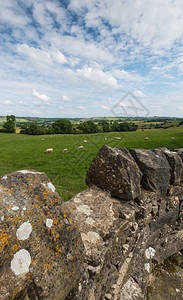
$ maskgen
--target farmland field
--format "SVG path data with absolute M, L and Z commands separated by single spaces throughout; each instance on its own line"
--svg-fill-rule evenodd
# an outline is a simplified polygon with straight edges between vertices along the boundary
M 166 147 L 170 149 L 179 148 L 183 147 L 183 126 L 166 129 L 130 132 L 107 133 L 103 133 L 87 135 L 81 134 L 71 135 L 55 135 L 33 136 L 17 134 L 10 134 L 0 133 L 0 175 L 6 174 L 17 170 L 28 169 L 34 169 L 37 171 L 45 172 L 55 186 L 57 191 L 64 200 L 68 200 L 75 194 L 85 189 L 86 189 L 85 180 L 85 176 L 93 158 L 95 157 L 101 147 L 106 144 L 112 147 L 141 148 L 147 148 Z M 44 151 L 48 148 L 52 148 L 54 149 L 53 153 L 45 154 Z M 85 150 L 79 151 L 77 149 L 79 145 L 84 145 L 84 149 Z M 62 153 L 63 148 L 68 148 L 68 153 Z M 116 136 L 121 137 L 121 140 L 115 140 Z M 171 140 L 172 136 L 176 139 L 173 143 Z M 89 143 L 84 144 L 83 140 L 86 139 Z M 143 139 L 148 136 L 148 141 Z M 103 139 L 107 137 L 107 141 Z

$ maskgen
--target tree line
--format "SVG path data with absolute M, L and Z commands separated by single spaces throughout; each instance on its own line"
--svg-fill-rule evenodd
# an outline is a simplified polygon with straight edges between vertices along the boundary
M 119 121 L 110 122 L 103 120 L 97 123 L 97 124 L 90 120 L 81 123 L 74 126 L 69 120 L 65 119 L 59 119 L 52 123 L 51 126 L 46 127 L 45 124 L 40 125 L 36 122 L 32 122 L 24 123 L 21 127 L 20 133 L 23 134 L 33 135 L 56 134 L 74 134 L 81 133 L 86 134 L 104 132 L 113 132 L 132 131 L 136 131 L 139 126 L 132 122 L 117 122 Z M 4 123 L 3 128 L 0 132 L 4 132 L 15 133 L 15 120 L 16 122 L 15 116 L 11 115 L 6 117 L 7 121 Z

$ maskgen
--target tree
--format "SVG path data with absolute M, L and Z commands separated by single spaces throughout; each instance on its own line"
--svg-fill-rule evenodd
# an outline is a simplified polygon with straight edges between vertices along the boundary
M 5 132 L 10 133 L 15 133 L 15 122 L 16 120 L 14 115 L 7 115 L 6 117 L 7 121 L 4 123 L 3 127 Z
M 21 126 L 21 130 L 20 132 L 21 134 L 36 135 L 41 135 L 46 134 L 46 128 L 44 124 L 39 126 L 36 122 L 31 122 L 33 123 L 27 123 Z
M 110 132 L 110 124 L 105 120 L 104 119 L 101 123 L 102 127 L 102 131 L 105 132 Z
M 87 134 L 88 132 L 88 134 L 91 133 L 96 133 L 100 130 L 98 130 L 98 127 L 94 122 L 90 121 L 86 121 L 88 122 L 84 122 L 78 125 L 78 129 L 83 133 Z
M 60 119 L 56 121 L 52 124 L 53 132 L 57 134 L 68 134 L 72 133 L 72 125 L 70 121 L 65 119 Z

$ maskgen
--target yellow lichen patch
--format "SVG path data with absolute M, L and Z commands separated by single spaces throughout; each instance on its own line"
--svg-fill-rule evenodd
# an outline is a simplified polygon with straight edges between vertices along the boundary
M 38 204 L 36 202 L 34 206 L 36 208 L 38 208 Z
M 0 251 L 3 252 L 5 245 L 9 245 L 9 241 L 7 240 L 12 236 L 8 235 L 5 231 L 5 229 L 3 229 L 1 233 L 0 240 Z
M 35 195 L 35 198 L 38 199 L 39 199 L 39 195 Z
M 48 291 L 45 291 L 45 295 L 48 295 Z
M 61 228 L 61 224 L 58 224 L 58 227 Z
M 54 216 L 53 221 L 53 225 L 57 224 L 59 220 L 59 217 L 55 218 Z
M 46 264 L 44 264 L 43 267 L 45 270 L 49 270 L 50 268 L 50 264 L 48 263 Z
M 51 204 L 53 207 L 54 203 L 54 200 L 52 198 L 51 200 Z
M 28 274 L 25 274 L 25 277 L 28 279 L 30 279 L 31 276 L 30 273 L 26 273 Z
M 61 251 L 59 247 L 58 248 L 58 244 L 55 248 L 57 252 L 61 253 Z
M 31 264 L 35 264 L 36 262 L 36 260 L 31 260 Z
M 66 214 L 63 215 L 65 219 L 66 217 L 67 219 L 67 215 Z
M 12 250 L 16 252 L 18 249 L 18 245 L 16 243 L 15 245 L 13 245 L 12 249 L 14 249 Z
M 32 181 L 32 178 L 28 178 L 28 181 Z
M 71 228 L 69 227 L 65 228 L 68 230 Z
M 14 206 L 10 205 L 8 206 L 7 207 L 8 210 L 12 208 Z
M 45 216 L 43 212 L 41 212 L 40 215 L 44 217 Z
M 72 218 L 67 219 L 71 222 L 72 222 Z
M 22 287 L 21 285 L 15 289 L 13 293 L 12 299 L 14 299 L 19 291 L 23 288 Z

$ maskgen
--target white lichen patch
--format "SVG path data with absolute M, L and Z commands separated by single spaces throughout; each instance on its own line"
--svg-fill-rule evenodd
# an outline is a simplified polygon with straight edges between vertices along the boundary
M 83 241 L 86 241 L 90 243 L 95 244 L 100 240 L 100 235 L 98 233 L 91 231 L 90 230 L 87 234 L 83 233 L 81 233 L 81 238 L 82 236 Z
M 42 174 L 42 172 L 36 172 L 28 170 L 20 170 L 16 172 L 18 172 L 24 174 Z
M 19 207 L 17 206 L 15 206 L 10 209 L 14 211 L 20 210 L 19 209 Z
M 81 199 L 77 197 L 75 197 L 74 200 L 75 203 L 81 203 Z
M 15 253 L 12 261 L 11 262 L 11 268 L 15 275 L 25 274 L 29 272 L 29 267 L 31 262 L 31 258 L 30 253 L 26 250 L 24 249 L 22 249 Z
M 51 227 L 53 223 L 53 220 L 51 219 L 46 219 L 46 225 L 48 228 L 52 228 Z
M 32 231 L 32 227 L 30 223 L 29 222 L 29 221 L 25 222 L 18 228 L 18 229 L 16 233 L 17 238 L 20 240 L 24 240 L 28 239 Z
M 6 180 L 7 179 L 7 175 L 4 175 L 2 178 L 2 180 Z
M 144 267 L 147 272 L 150 273 L 150 264 L 149 263 L 145 263 Z
M 85 224 L 86 222 L 88 225 L 92 225 L 96 222 L 95 221 L 93 218 L 89 217 L 85 220 Z
M 4 216 L 5 215 L 1 216 L 1 220 L 3 223 L 4 219 Z
M 81 205 L 76 208 L 79 212 L 80 212 L 87 215 L 87 216 L 91 215 L 93 211 L 92 211 L 88 205 Z
M 23 207 L 23 211 L 27 210 L 26 209 L 26 207 Z
M 47 186 L 52 192 L 56 192 L 54 191 L 56 190 L 54 186 L 50 181 L 48 184 L 47 182 Z
M 147 259 L 153 258 L 155 254 L 155 252 L 156 252 L 154 248 L 150 247 L 145 250 L 145 255 Z

